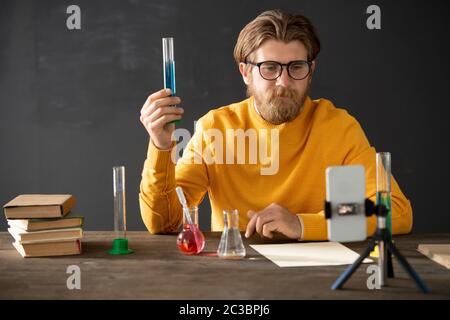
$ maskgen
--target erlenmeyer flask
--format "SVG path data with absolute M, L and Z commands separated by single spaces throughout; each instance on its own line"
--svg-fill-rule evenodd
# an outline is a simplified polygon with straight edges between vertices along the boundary
M 239 215 L 238 210 L 234 209 L 232 210 L 223 210 L 224 222 L 224 230 L 223 230 L 217 253 L 220 258 L 229 259 L 240 259 L 246 256 L 246 252 L 241 236 L 239 229 Z

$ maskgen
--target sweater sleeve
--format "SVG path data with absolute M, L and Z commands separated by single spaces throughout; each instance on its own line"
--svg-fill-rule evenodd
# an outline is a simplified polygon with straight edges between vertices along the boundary
M 370 146 L 365 134 L 357 121 L 352 117 L 350 117 L 350 122 L 342 132 L 343 134 L 338 141 L 349 141 L 346 146 L 341 165 L 354 165 L 359 164 L 364 166 L 366 177 L 366 197 L 376 202 L 376 152 L 374 148 Z M 405 234 L 411 232 L 413 219 L 412 216 L 412 208 L 409 200 L 405 197 L 393 175 L 392 174 L 391 179 L 392 224 L 392 234 Z M 303 232 L 302 236 L 302 240 L 327 240 L 327 224 L 323 210 L 317 213 L 298 213 L 299 219 L 303 223 L 302 228 Z M 368 236 L 372 236 L 376 228 L 376 216 L 367 217 L 367 232 Z M 330 148 L 331 152 L 336 154 L 343 149 L 341 143 L 337 143 Z
M 363 131 L 358 122 L 354 120 L 349 132 L 350 135 L 354 136 L 355 146 L 348 154 L 344 160 L 344 165 L 348 165 L 359 164 L 365 166 L 366 180 L 366 197 L 376 203 L 376 151 L 369 143 Z M 410 202 L 402 192 L 393 174 L 391 172 L 391 200 L 392 206 L 391 210 L 392 216 L 392 234 L 406 234 L 411 232 L 413 223 L 412 208 Z M 368 218 L 367 229 L 368 236 L 372 236 L 376 228 L 376 217 L 372 216 Z
M 175 155 L 178 150 L 174 142 L 170 150 L 158 150 L 150 140 L 147 154 L 147 158 L 144 163 L 141 180 L 139 197 L 141 216 L 149 232 L 153 234 L 158 233 L 173 232 L 177 230 L 182 222 L 182 209 L 177 197 L 175 189 L 177 185 L 182 187 L 189 206 L 198 206 L 202 200 L 209 186 L 209 180 L 205 163 L 202 160 L 202 147 L 204 146 L 201 121 L 199 120 L 196 132 L 187 144 L 182 157 L 175 163 Z

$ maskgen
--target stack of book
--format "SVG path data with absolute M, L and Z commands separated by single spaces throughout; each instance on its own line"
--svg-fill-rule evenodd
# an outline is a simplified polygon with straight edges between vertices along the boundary
M 49 256 L 72 255 L 81 253 L 81 240 L 83 236 L 82 226 L 84 217 L 76 215 L 71 212 L 76 202 L 75 197 L 71 195 L 57 195 L 27 194 L 25 195 L 19 195 L 4 206 L 4 213 L 7 219 L 9 227 L 8 230 L 14 239 L 13 245 L 23 257 L 38 257 Z

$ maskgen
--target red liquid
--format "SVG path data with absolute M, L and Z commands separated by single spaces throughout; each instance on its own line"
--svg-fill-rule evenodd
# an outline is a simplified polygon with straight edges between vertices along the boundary
M 182 231 L 180 233 L 177 238 L 177 244 L 180 251 L 186 254 L 197 254 L 201 252 L 204 248 L 205 244 L 205 240 L 203 234 L 196 225 L 185 224 Z

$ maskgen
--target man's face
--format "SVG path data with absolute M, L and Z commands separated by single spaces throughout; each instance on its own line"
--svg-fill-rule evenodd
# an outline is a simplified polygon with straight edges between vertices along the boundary
M 266 80 L 262 78 L 257 67 L 246 68 L 246 63 L 240 63 L 240 70 L 247 87 L 247 93 L 254 96 L 256 107 L 264 119 L 269 122 L 277 125 L 286 122 L 294 120 L 301 110 L 309 90 L 312 73 L 316 64 L 313 62 L 312 68 L 310 73 L 304 80 L 295 80 L 289 76 L 285 67 L 283 67 L 282 75 L 275 80 Z M 284 64 L 298 60 L 307 60 L 307 51 L 304 45 L 299 41 L 293 41 L 286 43 L 276 40 L 268 39 L 250 56 L 249 61 L 257 63 L 265 61 L 276 61 Z

